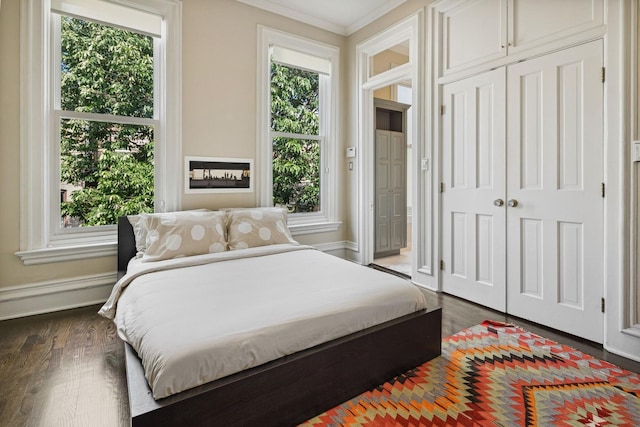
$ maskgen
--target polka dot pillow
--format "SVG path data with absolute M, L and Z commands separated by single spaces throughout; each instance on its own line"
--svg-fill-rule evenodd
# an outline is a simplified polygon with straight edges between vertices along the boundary
M 146 249 L 146 244 L 148 229 L 150 218 L 156 217 L 160 217 L 164 215 L 169 215 L 166 213 L 155 213 L 151 214 L 143 213 L 145 214 L 129 215 L 127 217 L 133 228 L 137 253 L 136 257 L 142 257 Z M 210 209 L 195 209 L 194 212 L 210 212 Z M 175 214 L 173 213 L 181 214 L 182 212 L 174 212 L 169 214 Z
M 285 209 L 279 208 L 254 208 L 252 209 L 236 209 L 227 211 L 228 241 L 230 250 L 242 249 L 276 244 L 297 243 L 292 237 L 287 226 L 287 213 Z
M 225 212 L 207 212 L 185 211 L 165 214 L 148 218 L 148 229 L 146 239 L 146 250 L 142 258 L 144 262 L 158 261 L 167 259 L 197 255 L 212 253 L 223 252 L 227 249 L 227 243 L 225 239 Z

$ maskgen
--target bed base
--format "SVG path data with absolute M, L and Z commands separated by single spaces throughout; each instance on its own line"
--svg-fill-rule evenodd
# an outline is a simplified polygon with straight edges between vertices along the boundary
M 157 401 L 153 399 L 139 358 L 134 350 L 126 343 L 126 366 L 132 426 L 234 426 L 238 425 L 281 426 L 294 426 L 309 419 L 439 355 L 441 350 L 441 308 L 420 311 L 312 348 Z
M 439 355 L 441 351 L 441 308 L 416 312 L 265 364 L 157 401 L 153 398 L 140 361 L 135 351 L 125 342 L 126 368 L 132 426 L 259 426 L 263 427 L 296 425 L 309 419 Z M 118 224 L 118 278 L 125 274 L 128 262 L 136 253 L 133 229 L 126 217 L 120 217 Z

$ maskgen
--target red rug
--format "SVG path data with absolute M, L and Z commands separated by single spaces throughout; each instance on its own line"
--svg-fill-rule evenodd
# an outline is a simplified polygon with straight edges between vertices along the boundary
M 462 331 L 443 340 L 441 356 L 306 422 L 304 426 L 565 426 L 640 426 L 640 376 L 571 348 L 546 339 L 517 327 L 493 322 L 484 323 Z

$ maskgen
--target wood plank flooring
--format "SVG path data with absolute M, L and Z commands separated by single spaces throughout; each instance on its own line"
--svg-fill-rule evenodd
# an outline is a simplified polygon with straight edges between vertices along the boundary
M 125 374 L 123 345 L 117 336 L 113 323 L 97 315 L 99 305 L 71 310 L 0 322 L 0 426 L 94 426 L 117 427 L 129 425 L 128 399 Z M 488 319 L 514 323 L 529 330 L 640 374 L 640 364 L 605 352 L 601 347 L 467 302 L 447 295 L 425 291 L 430 306 L 443 306 L 443 336 L 447 336 Z
M 124 362 L 124 349 L 112 322 L 97 315 L 98 306 L 77 309 L 0 322 L 0 426 L 129 426 L 129 414 Z

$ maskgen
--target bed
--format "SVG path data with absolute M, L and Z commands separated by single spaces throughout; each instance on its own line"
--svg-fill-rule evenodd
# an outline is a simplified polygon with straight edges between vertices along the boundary
M 351 263 L 294 242 L 275 241 L 263 246 L 247 247 L 231 238 L 238 223 L 224 219 L 226 250 L 213 254 L 194 254 L 190 256 L 142 262 L 134 228 L 125 216 L 118 223 L 118 269 L 120 289 L 116 286 L 101 314 L 111 311 L 120 335 L 125 341 L 126 366 L 132 425 L 245 425 L 278 426 L 298 424 L 440 354 L 441 312 L 439 308 L 425 308 L 418 302 L 405 301 L 405 296 L 389 295 L 383 282 L 401 280 L 391 275 Z M 346 277 L 355 282 L 365 277 L 369 296 L 364 299 L 355 295 L 355 306 L 338 292 L 340 286 L 357 289 L 357 285 L 337 283 L 337 278 Z M 206 324 L 197 316 L 212 299 L 207 292 L 215 292 L 216 305 L 210 309 L 223 317 Z M 299 298 L 314 306 L 328 294 L 329 313 L 318 318 Z M 177 359 L 166 380 L 159 380 L 158 361 Z M 249 338 L 243 334 L 248 317 L 260 318 L 260 330 Z M 209 334 L 224 338 L 215 350 L 200 344 Z M 140 336 L 132 336 L 130 330 L 145 316 L 146 323 Z M 248 362 L 228 351 L 237 346 L 251 356 Z M 380 318 L 370 320 L 358 311 L 372 309 Z M 145 340 L 154 335 L 161 336 L 158 350 Z M 303 287 L 293 282 L 294 276 L 300 283 L 300 271 L 310 274 Z M 233 334 L 216 329 L 227 323 L 234 324 Z M 286 307 L 293 307 L 296 323 L 290 324 Z M 266 235 L 272 236 L 284 228 L 280 222 Z M 198 345 L 189 343 L 184 335 L 194 335 Z M 231 292 L 231 288 L 241 288 L 240 297 Z M 276 215 L 280 213 L 262 210 L 259 214 Z M 183 295 L 189 306 L 181 306 Z M 147 355 L 163 353 L 154 359 Z M 204 277 L 214 278 L 210 285 Z

